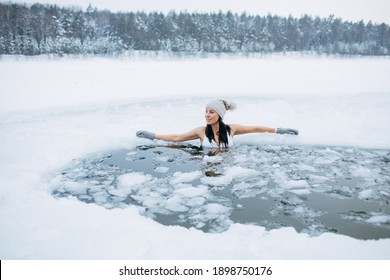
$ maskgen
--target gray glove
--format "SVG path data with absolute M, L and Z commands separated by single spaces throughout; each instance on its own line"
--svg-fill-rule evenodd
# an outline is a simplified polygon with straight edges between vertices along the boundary
M 276 131 L 277 134 L 286 134 L 297 135 L 299 134 L 298 130 L 290 128 L 277 128 Z
M 137 131 L 136 134 L 137 137 L 144 138 L 152 140 L 154 140 L 155 136 L 155 133 L 154 133 L 147 131 Z

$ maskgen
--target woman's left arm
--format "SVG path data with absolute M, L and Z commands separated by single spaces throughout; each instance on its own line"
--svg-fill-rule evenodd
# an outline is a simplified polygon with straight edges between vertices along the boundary
M 232 135 L 237 135 L 251 133 L 276 133 L 276 128 L 267 127 L 263 126 L 245 126 L 236 124 L 232 124 L 228 126 L 230 126 L 232 133 Z
M 230 126 L 232 133 L 231 131 L 232 136 L 235 135 L 245 134 L 250 133 L 270 133 L 287 134 L 298 135 L 298 130 L 290 128 L 274 128 L 262 126 L 246 126 L 234 124 L 232 124 L 228 126 Z

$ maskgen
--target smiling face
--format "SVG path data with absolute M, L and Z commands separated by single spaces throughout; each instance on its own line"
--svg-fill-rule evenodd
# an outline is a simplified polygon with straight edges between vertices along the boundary
M 206 108 L 205 117 L 206 121 L 208 125 L 212 125 L 218 122 L 219 118 L 219 116 L 214 109 Z

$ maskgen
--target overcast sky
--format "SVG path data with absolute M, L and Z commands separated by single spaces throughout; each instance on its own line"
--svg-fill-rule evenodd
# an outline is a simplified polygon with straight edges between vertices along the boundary
M 172 10 L 181 11 L 185 10 L 190 11 L 225 11 L 229 10 L 240 13 L 245 11 L 249 14 L 254 14 L 265 15 L 269 13 L 274 15 L 287 16 L 290 14 L 295 17 L 299 17 L 304 14 L 308 14 L 314 16 L 326 17 L 331 14 L 346 20 L 357 21 L 362 19 L 367 23 L 370 19 L 374 23 L 380 23 L 385 22 L 390 24 L 390 0 L 11 0 L 11 2 L 40 3 L 53 3 L 62 6 L 78 6 L 82 8 L 86 8 L 90 2 L 95 7 L 101 9 L 105 8 L 115 12 L 118 11 L 157 11 L 168 12 Z M 9 2 L 3 0 L 0 2 Z

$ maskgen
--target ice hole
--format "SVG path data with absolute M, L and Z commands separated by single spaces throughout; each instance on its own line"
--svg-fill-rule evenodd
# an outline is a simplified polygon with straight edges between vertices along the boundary
M 154 219 L 163 225 L 178 225 L 190 228 L 193 227 L 206 232 L 221 232 L 227 230 L 232 223 L 254 224 L 270 229 L 285 227 L 293 227 L 298 231 L 315 236 L 325 232 L 335 232 L 362 239 L 390 238 L 390 198 L 388 189 L 390 180 L 389 163 L 390 151 L 338 147 L 271 145 L 255 145 L 242 144 L 223 152 L 209 151 L 190 145 L 159 145 L 140 146 L 130 149 L 121 149 L 108 153 L 91 155 L 85 158 L 75 160 L 53 176 L 51 190 L 54 197 L 75 197 L 87 203 L 94 203 L 109 209 L 133 204 L 140 208 L 140 214 Z

